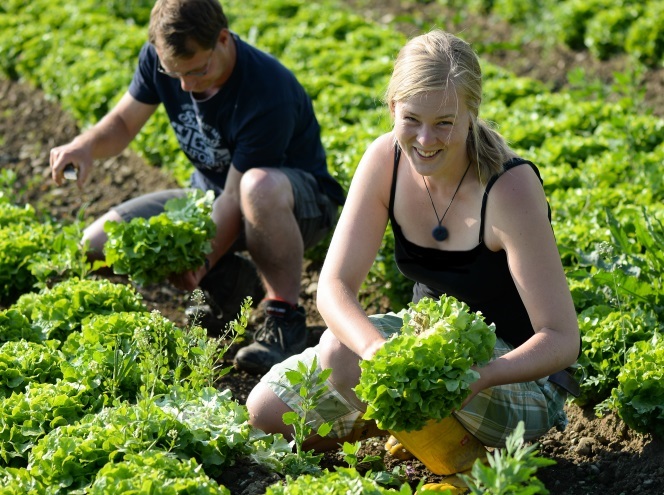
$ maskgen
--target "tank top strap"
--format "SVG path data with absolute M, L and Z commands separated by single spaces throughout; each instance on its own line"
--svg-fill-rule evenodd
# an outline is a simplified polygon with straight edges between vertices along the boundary
M 390 194 L 389 205 L 389 214 L 390 218 L 394 218 L 394 205 L 396 190 L 396 182 L 398 165 L 400 160 L 401 150 L 397 142 L 395 145 L 393 171 L 392 181 Z
M 479 235 L 479 242 L 483 244 L 485 217 L 486 205 L 489 192 L 499 177 L 507 171 L 517 166 L 524 164 L 529 164 L 536 174 L 542 184 L 542 179 L 538 169 L 532 162 L 519 157 L 515 157 L 504 163 L 503 170 L 499 173 L 491 177 L 486 186 L 483 197 L 481 211 L 481 219 Z M 550 219 L 550 209 L 549 207 L 549 221 Z

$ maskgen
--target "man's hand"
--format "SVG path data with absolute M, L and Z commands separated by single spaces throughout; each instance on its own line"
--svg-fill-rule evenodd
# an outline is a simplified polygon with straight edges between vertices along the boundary
M 76 170 L 76 179 L 78 187 L 82 188 L 90 173 L 92 165 L 92 155 L 91 151 L 87 145 L 81 143 L 75 139 L 75 140 L 67 144 L 53 148 L 50 152 L 50 165 L 52 178 L 57 185 L 63 185 L 65 178 L 65 170 L 72 167 Z
M 168 279 L 170 283 L 179 289 L 188 291 L 192 291 L 198 287 L 201 281 L 208 272 L 208 268 L 205 266 L 201 266 L 200 268 L 176 274 L 172 274 Z

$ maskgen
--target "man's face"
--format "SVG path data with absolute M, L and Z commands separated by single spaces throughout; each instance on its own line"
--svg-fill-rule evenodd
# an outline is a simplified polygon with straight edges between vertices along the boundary
M 172 78 L 179 79 L 181 86 L 184 91 L 195 92 L 203 92 L 211 87 L 216 77 L 213 68 L 215 60 L 215 55 L 217 44 L 212 50 L 198 50 L 192 57 L 187 59 L 179 58 L 170 58 L 159 56 L 159 62 L 158 71 Z

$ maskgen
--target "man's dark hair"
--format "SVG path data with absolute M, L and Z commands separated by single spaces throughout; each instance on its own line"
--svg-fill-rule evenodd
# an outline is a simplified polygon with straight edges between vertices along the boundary
M 167 55 L 176 58 L 190 58 L 200 49 L 209 50 L 214 48 L 220 32 L 228 27 L 228 21 L 218 0 L 157 0 L 151 12 L 148 33 L 149 41 Z

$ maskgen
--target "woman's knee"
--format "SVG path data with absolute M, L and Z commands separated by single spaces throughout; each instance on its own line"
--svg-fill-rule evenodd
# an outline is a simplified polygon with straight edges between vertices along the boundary
M 361 371 L 359 366 L 360 358 L 352 351 L 337 339 L 330 330 L 326 330 L 321 337 L 320 342 L 320 365 L 322 369 L 332 368 L 332 373 L 329 379 L 336 389 L 346 396 L 352 388 L 356 386 L 359 381 Z
M 249 414 L 249 422 L 252 426 L 261 430 L 267 433 L 282 433 L 285 437 L 292 433 L 292 428 L 287 426 L 283 422 L 283 414 L 292 411 L 265 383 L 259 382 L 250 393 L 247 399 L 246 404 Z

